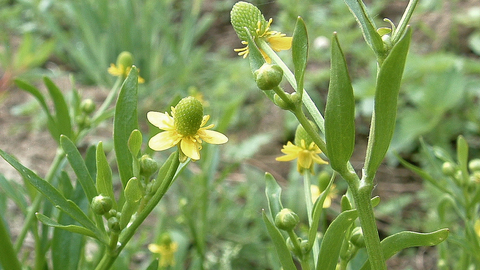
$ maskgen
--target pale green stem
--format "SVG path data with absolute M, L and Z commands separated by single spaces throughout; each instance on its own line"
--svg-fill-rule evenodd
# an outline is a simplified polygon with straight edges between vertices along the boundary
M 258 45 L 275 63 L 281 67 L 284 72 L 284 76 L 294 89 L 297 91 L 297 84 L 294 75 L 287 66 L 275 52 L 271 48 L 265 40 L 259 39 L 258 41 Z M 307 110 L 323 134 L 325 133 L 324 128 L 324 119 L 322 114 L 318 110 L 315 104 L 306 91 L 304 89 L 302 97 L 302 100 Z
M 311 177 L 312 175 L 306 169 L 303 174 L 304 178 L 304 188 L 305 200 L 307 211 L 309 226 L 310 227 L 312 226 L 313 220 L 313 203 L 311 191 Z M 314 242 L 313 247 L 313 251 L 314 265 L 317 265 L 319 250 L 319 245 L 317 237 L 316 236 Z

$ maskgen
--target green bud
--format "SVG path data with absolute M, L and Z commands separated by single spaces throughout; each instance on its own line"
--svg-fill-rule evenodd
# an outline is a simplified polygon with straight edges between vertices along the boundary
M 281 67 L 275 64 L 271 64 L 265 63 L 259 69 L 254 72 L 254 77 L 258 87 L 262 90 L 271 90 L 279 85 L 282 80 L 283 76 L 283 71 Z
M 355 227 L 352 232 L 352 235 L 350 239 L 350 242 L 354 245 L 359 248 L 361 248 L 365 247 L 365 245 L 363 233 L 361 228 L 359 227 Z
M 75 117 L 75 121 L 80 129 L 89 128 L 91 125 L 91 120 L 89 116 L 84 114 L 80 114 Z
M 99 215 L 103 215 L 109 212 L 112 208 L 113 202 L 111 198 L 106 196 L 100 195 L 98 195 L 92 199 L 91 206 L 92 209 L 94 213 Z
M 455 165 L 450 162 L 444 162 L 442 166 L 442 173 L 447 176 L 454 176 L 457 170 L 456 171 Z
M 469 169 L 473 172 L 480 172 L 480 159 L 474 159 L 470 161 L 468 165 Z
M 231 18 L 231 23 L 238 36 L 242 41 L 246 41 L 248 36 L 247 31 L 249 31 L 252 37 L 256 37 L 257 30 L 258 26 L 258 22 L 260 22 L 260 27 L 259 32 L 262 33 L 266 31 L 267 24 L 268 24 L 261 12 L 257 7 L 251 4 L 246 2 L 240 1 L 235 4 L 232 9 L 230 14 Z
M 95 110 L 96 106 L 92 99 L 86 99 L 81 102 L 80 107 L 81 111 L 88 115 L 89 114 L 90 114 Z
M 288 231 L 293 230 L 298 223 L 299 223 L 299 219 L 298 215 L 291 210 L 287 208 L 283 208 L 276 216 L 275 219 L 275 223 L 276 227 L 282 230 Z
M 107 222 L 108 228 L 113 232 L 117 233 L 121 231 L 121 228 L 119 219 L 116 217 L 110 217 Z
M 148 178 L 154 173 L 158 170 L 158 163 L 154 160 L 148 155 L 144 155 L 140 158 L 139 162 L 140 166 L 140 174 Z
M 291 108 L 288 103 L 287 103 L 275 93 L 274 96 L 274 103 L 282 109 L 284 110 L 288 110 L 291 109 Z
M 117 58 L 117 67 L 123 66 L 124 68 L 131 67 L 133 64 L 133 56 L 130 52 L 124 51 L 120 53 Z
M 116 217 L 118 212 L 116 211 L 118 210 L 112 209 L 111 208 L 106 216 L 109 217 Z
M 192 136 L 196 134 L 201 125 L 203 118 L 203 106 L 200 101 L 191 96 L 182 99 L 175 107 L 174 120 L 176 129 L 179 134 L 186 136 Z
M 299 146 L 300 144 L 301 146 L 301 142 L 302 138 L 304 140 L 307 147 L 313 142 L 313 140 L 307 132 L 303 127 L 303 126 L 299 124 L 296 130 L 295 137 L 295 145 Z M 309 121 L 312 126 L 317 134 L 319 131 L 319 130 L 315 123 L 311 121 Z

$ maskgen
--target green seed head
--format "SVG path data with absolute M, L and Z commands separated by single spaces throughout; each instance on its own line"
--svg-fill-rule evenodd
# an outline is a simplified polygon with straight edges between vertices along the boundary
M 120 53 L 117 58 L 117 67 L 122 66 L 125 68 L 130 67 L 133 65 L 133 56 L 130 52 L 124 51 Z
M 299 146 L 301 145 L 301 141 L 302 139 L 304 140 L 307 147 L 313 142 L 312 138 L 310 136 L 303 127 L 303 126 L 299 124 L 296 130 L 295 137 L 295 145 Z M 317 133 L 319 132 L 318 128 L 314 122 L 310 121 L 309 121 L 312 126 Z
M 258 22 L 260 22 L 261 27 L 260 32 L 264 32 L 266 30 L 267 22 L 259 9 L 255 6 L 251 4 L 246 2 L 240 1 L 235 4 L 232 9 L 230 14 L 231 16 L 231 21 L 232 25 L 238 36 L 242 41 L 246 41 L 248 35 L 245 28 L 247 28 L 253 38 L 256 36 L 256 31 L 258 27 Z
M 196 134 L 200 127 L 202 122 L 203 116 L 203 106 L 200 101 L 199 101 L 193 97 L 186 97 L 179 102 L 175 108 L 174 120 L 176 129 L 179 134 L 186 136 L 192 136 Z

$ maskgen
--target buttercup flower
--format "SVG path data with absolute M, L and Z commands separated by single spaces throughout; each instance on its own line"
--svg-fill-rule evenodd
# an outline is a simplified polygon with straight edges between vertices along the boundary
M 130 72 L 131 68 L 133 64 L 133 57 L 131 53 L 125 51 L 121 53 L 120 53 L 118 57 L 117 56 L 117 61 L 116 65 L 112 63 L 108 69 L 108 73 L 114 76 L 116 76 L 126 78 Z M 142 77 L 138 76 L 138 83 L 144 83 L 144 79 Z
M 221 133 L 210 130 L 214 125 L 205 126 L 211 116 L 203 114 L 203 107 L 200 101 L 192 97 L 186 97 L 179 102 L 176 106 L 171 108 L 171 114 L 151 111 L 147 113 L 147 118 L 150 123 L 164 131 L 152 137 L 149 142 L 149 147 L 156 151 L 162 151 L 178 145 L 180 152 L 180 158 L 183 163 L 188 156 L 193 160 L 199 160 L 203 141 L 212 144 L 225 144 L 229 139 Z
M 175 253 L 178 249 L 178 245 L 175 241 L 174 243 L 168 233 L 163 235 L 159 245 L 155 244 L 150 244 L 149 243 L 148 248 L 152 253 L 156 253 L 160 255 L 159 266 L 163 268 L 163 267 L 174 266 L 175 264 L 175 260 L 174 255 Z
M 305 130 L 301 125 L 298 125 L 295 136 L 295 144 L 288 142 L 286 146 L 285 144 L 281 152 L 286 155 L 276 158 L 277 161 L 289 161 L 297 159 L 297 169 L 301 174 L 306 170 L 310 170 L 311 173 L 313 173 L 313 167 L 314 163 L 321 164 L 329 164 L 317 154 L 323 153 L 313 141 Z M 312 122 L 310 122 L 315 128 L 317 126 Z
M 246 2 L 240 1 L 235 4 L 231 12 L 231 22 L 237 34 L 245 46 L 244 48 L 234 49 L 240 56 L 247 57 L 249 53 L 249 48 L 247 38 L 248 35 L 246 31 L 248 30 L 253 39 L 262 39 L 266 41 L 274 51 L 287 50 L 291 48 L 292 42 L 292 37 L 288 37 L 280 32 L 270 30 L 270 27 L 273 20 L 266 21 L 263 15 L 258 8 L 251 4 Z M 267 63 L 271 63 L 271 60 L 263 50 L 260 50 Z
M 332 184 L 332 187 L 331 187 L 329 192 L 326 197 L 322 207 L 325 208 L 329 208 L 331 205 L 332 200 L 336 197 L 337 193 L 335 184 Z M 320 190 L 319 186 L 315 185 L 311 185 L 310 188 L 312 200 L 313 203 L 315 203 L 317 199 L 323 191 L 324 190 Z

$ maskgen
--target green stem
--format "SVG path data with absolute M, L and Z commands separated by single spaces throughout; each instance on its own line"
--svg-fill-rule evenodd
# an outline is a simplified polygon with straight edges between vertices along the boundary
M 168 189 L 170 185 L 175 178 L 177 170 L 179 166 L 178 155 L 178 151 L 177 151 L 173 160 L 173 162 L 165 176 L 160 187 L 156 192 L 152 198 L 141 213 L 137 213 L 137 216 L 131 224 L 125 230 L 121 232 L 118 238 L 118 245 L 116 240 L 115 250 L 110 249 L 106 252 L 104 254 L 101 260 L 95 269 L 98 270 L 107 270 L 112 266 L 116 259 L 128 242 L 133 236 L 138 228 L 157 205 L 163 197 Z
M 312 126 L 307 118 L 303 112 L 301 106 L 297 106 L 292 112 L 308 134 L 309 134 L 312 139 L 322 152 L 328 157 L 328 155 L 325 142 L 324 141 L 320 135 Z
M 311 175 L 309 172 L 305 171 L 303 175 L 304 177 L 304 187 L 305 201 L 306 205 L 309 224 L 309 227 L 311 227 L 313 222 L 313 203 L 311 193 Z M 319 245 L 317 237 L 316 236 L 314 241 L 313 248 L 313 253 L 314 265 L 317 265 L 319 250 Z
M 297 84 L 294 75 L 283 61 L 271 48 L 265 40 L 259 39 L 258 41 L 258 45 L 275 63 L 281 67 L 284 72 L 284 76 L 294 89 L 297 91 Z M 311 116 L 320 129 L 323 134 L 325 133 L 324 128 L 324 119 L 322 114 L 318 110 L 315 104 L 306 91 L 304 89 L 303 93 L 302 98 L 304 105 Z

